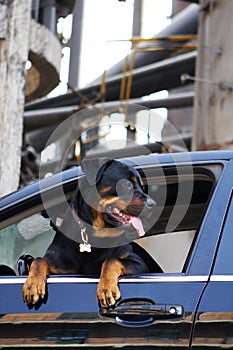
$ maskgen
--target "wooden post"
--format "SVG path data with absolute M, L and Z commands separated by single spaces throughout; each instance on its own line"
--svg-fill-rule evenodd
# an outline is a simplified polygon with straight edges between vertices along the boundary
M 233 35 L 233 0 L 200 0 L 199 45 L 196 72 L 195 96 L 193 126 L 193 141 L 192 150 L 233 148 L 233 49 L 233 43 L 232 39 Z
M 19 0 L 7 1 L 3 0 L 0 4 L 1 23 L 0 28 L 0 80 L 1 84 L 0 95 L 0 184 L 0 195 L 3 195 L 13 190 L 17 189 L 19 182 L 21 155 L 23 121 L 25 77 L 26 78 L 25 64 L 28 57 L 28 52 L 31 14 L 31 0 Z

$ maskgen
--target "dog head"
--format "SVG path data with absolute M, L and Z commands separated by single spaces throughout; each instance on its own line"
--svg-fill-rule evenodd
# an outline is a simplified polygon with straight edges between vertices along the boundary
M 82 164 L 82 168 L 86 176 L 80 184 L 74 200 L 74 207 L 79 217 L 86 222 L 93 226 L 95 236 L 100 238 L 109 237 L 115 237 L 131 231 L 142 237 L 145 233 L 143 225 L 143 218 L 150 216 L 155 203 L 143 190 L 143 182 L 138 172 L 133 168 L 126 165 L 119 161 L 102 159 L 96 159 L 94 160 L 85 160 Z

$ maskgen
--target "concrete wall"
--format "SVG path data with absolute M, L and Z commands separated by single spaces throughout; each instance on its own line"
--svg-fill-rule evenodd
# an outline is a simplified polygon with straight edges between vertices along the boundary
M 57 37 L 52 34 L 46 27 L 38 23 L 32 19 L 30 25 L 29 48 L 29 59 L 32 63 L 32 67 L 27 71 L 26 84 L 25 94 L 25 98 L 27 102 L 37 98 L 42 97 L 46 95 L 59 84 L 59 79 L 60 65 L 62 53 L 62 48 L 60 43 Z
M 233 120 L 232 116 L 233 98 L 233 66 L 232 62 L 233 50 L 233 27 L 232 23 L 233 11 L 233 0 L 228 0 L 214 1 L 200 0 L 201 12 L 200 10 L 198 53 L 196 72 L 195 100 L 194 107 L 193 130 L 193 150 L 218 149 L 233 149 Z
M 62 46 L 56 37 L 44 26 L 31 19 L 31 0 L 2 0 L 0 3 L 0 89 L 0 196 L 4 195 L 17 189 L 19 184 L 23 126 L 23 115 L 25 100 L 30 100 L 44 96 L 54 88 L 59 82 L 59 76 Z M 29 56 L 32 63 L 32 68 L 27 73 L 25 67 Z
M 23 121 L 24 99 L 25 75 L 26 75 L 25 66 L 28 56 L 28 51 L 31 15 L 31 0 L 16 0 L 12 1 L 1 1 L 0 6 L 0 79 L 1 84 L 0 97 L 0 189 L 0 195 L 3 195 L 17 188 L 19 179 L 21 155 L 22 133 Z

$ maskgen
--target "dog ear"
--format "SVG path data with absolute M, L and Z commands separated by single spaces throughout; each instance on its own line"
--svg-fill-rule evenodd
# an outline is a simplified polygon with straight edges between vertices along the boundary
M 100 179 L 103 173 L 107 167 L 114 161 L 107 158 L 98 158 L 96 159 L 84 159 L 81 163 L 81 167 L 83 172 L 85 173 L 86 177 L 87 180 L 90 185 L 95 185 Z

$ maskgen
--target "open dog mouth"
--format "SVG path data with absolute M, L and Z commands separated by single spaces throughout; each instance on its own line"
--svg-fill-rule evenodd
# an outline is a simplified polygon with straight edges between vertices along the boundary
M 109 206 L 107 211 L 108 213 L 115 222 L 116 220 L 119 224 L 124 225 L 132 225 L 133 227 L 136 231 L 139 237 L 140 237 L 146 234 L 145 233 L 142 223 L 141 219 L 137 216 L 133 216 L 127 213 L 126 213 L 118 208 L 117 207 Z

